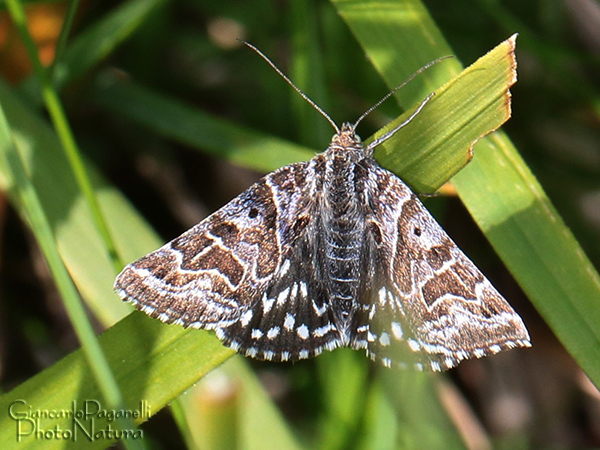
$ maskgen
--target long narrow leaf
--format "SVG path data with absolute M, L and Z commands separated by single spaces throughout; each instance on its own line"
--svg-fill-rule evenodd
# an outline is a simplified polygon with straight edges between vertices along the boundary
M 22 161 L 21 156 L 13 144 L 9 125 L 0 106 L 0 152 L 4 164 L 10 169 L 12 178 L 12 185 L 21 202 L 22 210 L 29 222 L 34 235 L 42 250 L 46 261 L 56 283 L 58 290 L 63 298 L 66 309 L 77 336 L 82 344 L 82 354 L 92 374 L 92 382 L 99 388 L 98 397 L 105 399 L 109 409 L 120 409 L 124 407 L 122 394 L 115 380 L 104 354 L 101 349 L 94 331 L 78 293 L 59 254 L 51 227 L 45 215 L 38 196 L 30 180 Z M 117 428 L 121 430 L 130 430 L 135 433 L 135 428 L 129 417 L 121 417 L 116 419 Z M 141 441 L 125 442 L 126 447 L 130 449 L 141 449 L 145 448 Z M 27 430 L 34 430 L 29 421 Z M 16 423 L 21 426 L 21 422 L 17 417 Z M 17 431 L 26 429 L 18 426 Z

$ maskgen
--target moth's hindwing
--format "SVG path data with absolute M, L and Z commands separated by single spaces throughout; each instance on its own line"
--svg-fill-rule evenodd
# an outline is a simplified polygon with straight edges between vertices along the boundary
M 376 243 L 374 280 L 362 303 L 369 306 L 356 327 L 363 326 L 363 333 L 355 339 L 356 347 L 366 346 L 368 355 L 388 366 L 394 361 L 442 371 L 453 367 L 463 360 L 495 353 L 510 348 L 530 346 L 528 333 L 521 319 L 506 301 L 449 237 L 408 187 L 395 175 L 373 164 L 368 171 L 373 182 L 366 184 L 372 188 L 365 196 L 369 198 L 371 241 Z

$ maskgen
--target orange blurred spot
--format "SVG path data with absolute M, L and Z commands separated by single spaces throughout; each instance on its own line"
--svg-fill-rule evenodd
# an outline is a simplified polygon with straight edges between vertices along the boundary
M 443 185 L 442 185 L 438 191 L 439 194 L 445 196 L 456 196 L 457 194 L 455 187 L 453 186 L 451 182 L 448 182 Z
M 49 65 L 53 60 L 59 35 L 66 11 L 66 3 L 53 3 L 45 4 L 42 3 L 26 6 L 27 21 L 29 30 L 37 46 L 40 59 L 43 65 Z M 0 72 L 5 79 L 12 83 L 17 83 L 28 75 L 33 69 L 28 55 L 8 12 L 4 11 L 0 15 Z

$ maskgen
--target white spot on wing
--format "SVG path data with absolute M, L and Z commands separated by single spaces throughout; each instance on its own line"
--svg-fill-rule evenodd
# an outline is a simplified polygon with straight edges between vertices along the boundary
M 271 309 L 275 301 L 275 300 L 273 297 L 272 299 L 268 299 L 266 294 L 265 294 L 262 299 L 263 303 L 263 311 L 264 313 L 268 313 Z
M 386 294 L 387 290 L 385 287 L 381 287 L 379 291 L 379 303 L 383 306 L 386 302 Z
M 289 260 L 285 260 L 281 266 L 279 272 L 280 276 L 281 276 L 285 275 L 288 271 L 290 267 L 290 262 Z
M 241 316 L 240 321 L 243 327 L 246 327 L 252 318 L 253 316 L 253 311 L 250 309 L 249 309 Z
M 302 297 L 305 298 L 308 296 L 307 288 L 307 284 L 304 282 L 300 282 L 299 284 L 300 292 Z
M 403 332 L 401 324 L 397 322 L 392 322 L 391 324 L 393 337 L 394 336 L 397 340 L 401 340 L 403 337 Z
M 255 339 L 260 339 L 263 335 L 264 334 L 261 330 L 257 329 L 253 329 L 251 335 L 252 338 Z
M 287 313 L 283 325 L 286 330 L 292 330 L 294 326 L 295 322 L 295 318 L 293 314 Z
M 382 332 L 379 339 L 382 346 L 389 346 L 390 344 L 390 337 L 388 333 L 386 332 Z
M 291 298 L 293 299 L 296 298 L 298 291 L 298 284 L 296 283 L 294 283 L 291 290 L 290 297 Z
M 280 293 L 278 296 L 277 301 L 278 305 L 280 305 L 284 304 L 288 297 L 289 292 L 289 288 L 287 288 L 280 292 Z
M 275 327 L 270 328 L 267 333 L 267 338 L 269 339 L 273 339 L 278 336 L 280 332 L 280 328 L 279 326 L 275 326 Z
M 366 340 L 362 339 L 360 340 L 356 340 L 353 345 L 353 348 L 358 349 L 365 349 L 368 347 L 368 343 Z
M 377 304 L 373 303 L 370 310 L 369 315 L 369 320 L 372 320 L 374 318 L 376 311 L 376 305 Z
M 315 336 L 320 337 L 324 336 L 324 335 L 332 329 L 332 325 L 331 324 L 327 324 L 327 325 L 317 328 L 313 332 Z
M 170 317 L 167 313 L 161 313 L 160 315 L 159 313 L 158 319 L 164 322 L 165 322 L 169 321 Z
M 312 300 L 312 305 L 313 309 L 318 316 L 320 317 L 325 313 L 327 309 L 327 305 L 325 303 L 320 307 L 318 306 L 314 300 Z
M 497 353 L 501 351 L 501 347 L 499 345 L 495 344 L 489 347 L 489 350 L 493 353 Z
M 300 338 L 304 340 L 308 338 L 309 336 L 309 332 L 308 328 L 304 323 L 297 328 L 297 333 Z
M 412 351 L 416 352 L 421 350 L 421 346 L 416 340 L 409 338 L 407 342 Z
M 148 305 L 142 305 L 141 308 L 141 310 L 145 312 L 146 314 L 151 315 L 157 309 Z M 137 304 L 139 305 L 140 304 L 136 302 L 136 304 Z

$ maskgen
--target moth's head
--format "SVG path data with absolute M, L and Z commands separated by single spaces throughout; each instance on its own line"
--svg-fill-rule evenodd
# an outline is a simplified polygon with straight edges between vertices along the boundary
M 355 125 L 350 123 L 343 123 L 340 131 L 333 136 L 331 144 L 332 147 L 351 148 L 362 148 L 362 141 L 360 137 L 356 134 L 355 129 Z

